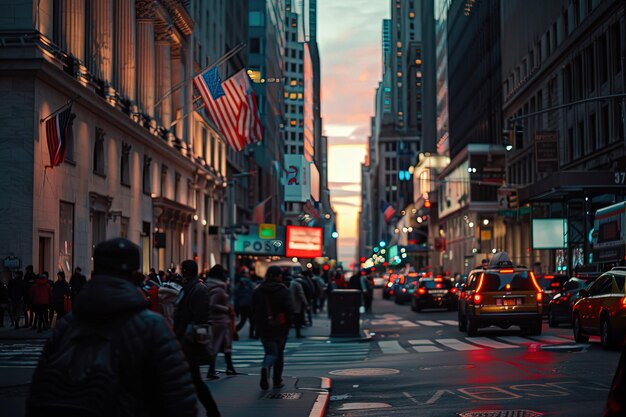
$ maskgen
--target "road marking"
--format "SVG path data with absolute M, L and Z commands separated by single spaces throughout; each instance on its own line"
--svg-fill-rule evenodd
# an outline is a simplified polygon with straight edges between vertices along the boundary
M 399 342 L 394 340 L 390 340 L 392 341 L 378 341 L 378 344 L 382 351 L 386 354 L 401 354 L 408 353 L 404 348 L 400 346 Z
M 565 344 L 563 343 L 571 342 L 571 340 L 563 338 L 550 336 L 532 336 L 532 340 L 537 340 L 541 342 L 555 344 Z
M 406 320 L 401 320 L 397 322 L 404 327 L 419 327 L 419 325 L 410 321 Z
M 459 351 L 478 350 L 484 349 L 481 347 L 465 343 L 457 339 L 435 339 L 435 341 L 445 346 Z
M 471 338 L 466 338 L 466 340 L 479 345 L 495 349 L 519 348 L 519 346 L 517 345 L 508 344 L 502 343 L 492 339 L 484 337 L 475 337 Z
M 430 345 L 434 344 L 434 342 L 428 339 L 411 339 L 413 340 L 408 340 L 408 344 L 409 343 L 413 345 L 426 345 L 426 344 Z
M 496 338 L 498 339 L 509 343 L 526 345 L 534 343 L 537 343 L 533 340 L 531 340 L 526 338 L 515 336 L 501 336 Z
M 458 325 L 458 321 L 452 320 L 438 320 L 439 323 L 442 323 L 448 325 L 456 326 Z
M 440 323 L 438 323 L 434 321 L 424 320 L 420 320 L 416 322 L 422 325 L 431 327 L 438 326 L 444 326 Z
M 444 350 L 435 346 L 427 345 L 419 345 L 417 346 L 412 346 L 414 350 L 418 352 L 419 353 L 438 352 L 442 351 Z

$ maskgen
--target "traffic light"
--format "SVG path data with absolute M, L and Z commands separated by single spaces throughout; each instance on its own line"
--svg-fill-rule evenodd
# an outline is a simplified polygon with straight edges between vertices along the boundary
M 513 209 L 518 208 L 519 204 L 518 199 L 518 194 L 517 190 L 510 190 L 507 196 L 507 201 L 508 207 L 509 209 Z
M 431 202 L 429 200 L 425 200 L 424 203 L 424 208 L 429 209 L 431 208 Z

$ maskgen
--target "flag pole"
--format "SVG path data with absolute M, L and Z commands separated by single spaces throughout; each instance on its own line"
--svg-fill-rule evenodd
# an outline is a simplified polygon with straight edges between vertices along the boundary
M 63 105 L 55 111 L 51 113 L 51 114 L 44 118 L 40 119 L 40 123 L 43 123 L 55 116 L 62 111 L 67 107 L 80 98 L 80 94 L 69 100 Z
M 178 122 L 183 120 L 193 113 L 207 106 L 203 102 L 201 105 L 196 108 L 194 108 L 189 112 L 185 114 L 180 118 L 173 121 L 170 125 L 170 129 L 178 123 Z M 200 95 L 193 101 L 194 105 L 197 101 L 201 99 Z
M 246 45 L 246 43 L 240 43 L 221 57 L 215 62 L 201 71 L 195 75 L 189 80 L 182 81 L 174 86 L 166 93 L 160 98 L 155 102 L 155 107 L 159 106 L 165 99 L 173 94 L 177 90 L 193 81 L 193 78 L 206 72 L 212 68 L 221 64 L 229 60 L 233 56 L 241 51 Z

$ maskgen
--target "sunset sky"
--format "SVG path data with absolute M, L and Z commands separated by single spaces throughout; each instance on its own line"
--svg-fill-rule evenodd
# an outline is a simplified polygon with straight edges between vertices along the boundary
M 329 137 L 329 183 L 333 207 L 338 214 L 339 258 L 346 268 L 354 261 L 356 253 L 358 212 L 360 208 L 360 165 L 364 160 L 366 152 L 365 144 L 370 131 L 370 119 L 374 113 L 374 99 L 375 89 L 381 77 L 381 35 L 382 19 L 389 17 L 389 0 L 352 0 L 348 2 L 340 2 L 332 0 L 318 0 L 318 41 L 320 50 L 322 81 L 322 113 L 324 134 Z

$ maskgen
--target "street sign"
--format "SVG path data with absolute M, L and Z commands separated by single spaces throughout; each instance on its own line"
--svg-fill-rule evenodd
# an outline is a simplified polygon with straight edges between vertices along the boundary
M 558 136 L 557 131 L 541 131 L 535 133 L 535 149 L 536 171 L 539 173 L 551 173 L 559 171 L 559 153 Z
M 276 225 L 274 224 L 260 224 L 259 227 L 259 237 L 262 239 L 275 239 L 276 237 Z
M 234 249 L 236 254 L 260 255 L 281 256 L 285 256 L 285 230 L 284 226 L 279 226 L 273 225 L 276 229 L 276 235 L 274 239 L 264 238 L 260 237 L 261 231 L 259 225 L 247 225 L 245 232 L 247 233 L 236 233 Z

